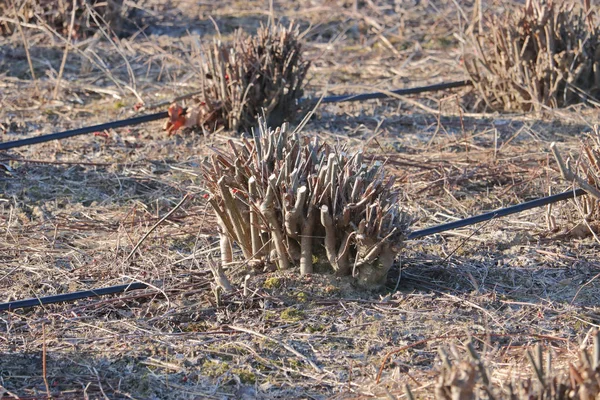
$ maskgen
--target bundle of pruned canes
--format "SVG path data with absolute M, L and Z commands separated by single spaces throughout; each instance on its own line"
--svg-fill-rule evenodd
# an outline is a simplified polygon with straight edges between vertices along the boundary
M 500 17 L 495 16 L 482 20 L 475 20 L 471 27 L 474 31 L 467 40 L 470 44 L 465 55 L 465 66 L 479 95 L 475 108 L 481 109 L 485 107 L 501 111 L 527 111 L 561 107 L 591 99 L 598 99 L 600 84 L 600 47 L 598 27 L 589 0 L 584 0 L 582 5 L 579 0 L 528 0 L 514 12 L 506 12 Z
M 590 234 L 596 235 L 600 230 L 600 206 L 600 131 L 598 126 L 594 126 L 594 132 L 590 133 L 586 139 L 582 140 L 579 152 L 570 153 L 565 159 L 561 154 L 556 143 L 552 143 L 550 147 L 559 168 L 561 174 L 564 180 L 584 190 L 589 195 L 583 197 L 581 202 L 576 203 L 578 213 L 581 218 L 579 223 L 570 229 L 570 234 L 576 237 L 584 237 Z M 555 227 L 553 219 L 550 219 L 551 227 Z
M 583 203 L 581 211 L 586 220 L 597 220 L 598 204 L 600 200 L 600 128 L 595 126 L 594 132 L 590 133 L 586 139 L 582 141 L 579 154 L 571 154 L 565 159 L 561 156 L 556 143 L 552 143 L 550 147 L 561 173 L 563 179 L 583 189 L 589 194 Z
M 265 115 L 269 126 L 279 126 L 285 121 L 292 122 L 300 109 L 298 101 L 303 95 L 303 85 L 310 63 L 302 58 L 302 46 L 297 28 L 292 25 L 288 26 L 269 24 L 260 27 L 255 35 L 249 35 L 240 29 L 235 32 L 233 40 L 228 44 L 216 39 L 212 45 L 203 48 L 199 68 L 201 92 L 187 107 L 187 115 L 181 115 L 184 108 L 176 104 L 171 106 L 170 113 L 173 124 L 166 128 L 172 133 L 171 126 L 199 126 L 209 131 L 214 131 L 220 128 L 233 131 L 247 131 L 256 126 L 257 115 Z M 178 117 L 181 122 L 177 124 Z
M 6 1 L 0 1 L 0 16 L 4 17 L 0 22 L 0 34 L 7 35 L 17 31 L 16 23 L 23 23 L 44 24 L 61 34 L 67 35 L 73 12 L 74 37 L 83 37 L 96 31 L 99 25 L 109 26 L 114 32 L 119 32 L 124 22 L 126 15 L 125 9 L 130 10 L 129 6 L 125 7 L 122 0 L 11 0 Z
M 596 332 L 593 338 L 593 352 L 583 349 L 579 350 L 579 357 L 571 362 L 567 370 L 560 371 L 553 368 L 551 353 L 547 351 L 546 358 L 541 346 L 537 345 L 533 351 L 527 349 L 525 355 L 530 362 L 532 371 L 526 379 L 520 376 L 517 382 L 513 377 L 503 380 L 492 380 L 492 372 L 475 350 L 471 343 L 467 344 L 468 356 L 461 356 L 454 346 L 447 351 L 440 349 L 441 369 L 438 373 L 438 381 L 434 392 L 436 400 L 473 399 L 485 398 L 492 399 L 504 399 L 525 400 L 536 399 L 559 400 L 594 400 L 600 398 L 600 334 Z
M 365 161 L 362 152 L 350 154 L 343 148 L 332 147 L 315 139 L 302 138 L 297 132 L 289 132 L 287 123 L 272 131 L 262 119 L 252 141 L 242 138 L 239 142 L 229 141 L 229 152 L 218 151 L 201 166 L 210 196 L 209 201 L 217 216 L 220 227 L 222 264 L 227 264 L 233 261 L 232 243 L 236 244 L 242 252 L 244 259 L 255 264 L 272 262 L 281 270 L 299 266 L 301 274 L 313 273 L 313 264 L 328 265 L 337 276 L 354 276 L 362 287 L 373 287 L 381 285 L 401 248 L 411 221 L 408 215 L 401 207 L 402 195 L 394 186 L 394 177 L 387 177 L 382 163 Z

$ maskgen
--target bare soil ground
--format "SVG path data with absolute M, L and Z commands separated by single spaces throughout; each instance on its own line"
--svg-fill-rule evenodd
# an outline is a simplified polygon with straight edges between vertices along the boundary
M 117 296 L 0 313 L 0 397 L 5 398 L 133 398 L 137 399 L 272 398 L 402 398 L 407 383 L 418 398 L 432 398 L 439 365 L 437 348 L 465 344 L 470 336 L 492 370 L 496 383 L 529 376 L 525 350 L 539 342 L 552 351 L 555 369 L 565 368 L 590 329 L 600 324 L 599 241 L 585 229 L 569 233 L 583 218 L 573 201 L 410 242 L 380 292 L 360 291 L 349 282 L 324 275 L 301 276 L 296 272 L 253 273 L 243 290 L 244 265 L 229 272 L 240 290 L 215 298 L 209 264 L 219 258 L 216 223 L 205 203 L 197 166 L 213 147 L 223 147 L 231 137 L 226 131 L 208 137 L 195 132 L 167 138 L 158 122 L 1 152 L 0 157 L 0 302 L 139 281 L 151 284 L 153 288 Z M 536 115 L 472 114 L 468 108 L 468 89 L 398 99 L 321 106 L 303 133 L 367 150 L 369 156 L 385 160 L 400 186 L 419 229 L 564 190 L 547 146 L 556 140 L 563 150 L 576 149 L 583 135 L 598 122 L 597 111 L 583 106 Z M 58 79 L 65 40 L 38 25 L 23 28 L 36 78 L 32 77 L 21 35 L 0 37 L 0 140 L 7 141 L 129 117 L 141 97 L 148 106 L 198 89 L 196 70 L 199 44 L 215 37 L 217 28 L 225 41 L 238 26 L 252 32 L 269 18 L 269 2 L 246 1 L 146 3 L 139 4 L 139 32 L 123 38 L 93 36 L 70 47 L 63 75 Z M 360 1 L 304 1 L 273 3 L 276 19 L 296 22 L 305 33 L 306 56 L 313 61 L 306 95 L 359 92 L 436 83 L 465 78 L 460 65 L 462 24 L 472 11 L 470 1 Z M 128 257 L 135 244 L 188 193 L 194 194 Z M 548 214 L 555 216 L 559 231 L 548 231 Z M 503 3 L 486 5 L 498 12 Z

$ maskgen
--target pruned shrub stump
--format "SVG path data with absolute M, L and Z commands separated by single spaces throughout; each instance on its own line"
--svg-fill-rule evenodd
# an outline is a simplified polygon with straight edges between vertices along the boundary
M 73 1 L 41 0 L 10 0 L 0 2 L 0 15 L 22 23 L 45 24 L 59 34 L 67 36 L 70 24 L 73 7 Z M 99 26 L 103 29 L 108 27 L 118 34 L 122 31 L 130 6 L 124 6 L 123 0 L 76 0 L 75 5 L 74 27 L 73 38 L 80 38 L 86 37 L 97 31 Z M 4 20 L 0 22 L 0 34 L 5 35 L 13 34 L 18 30 L 15 23 Z
M 248 132 L 257 125 L 257 115 L 263 115 L 270 126 L 278 126 L 285 122 L 293 122 L 300 108 L 299 100 L 303 95 L 303 85 L 310 63 L 302 58 L 302 46 L 297 28 L 292 25 L 285 27 L 281 25 L 267 25 L 259 28 L 254 37 L 241 30 L 237 30 L 231 43 L 224 43 L 218 40 L 203 49 L 199 69 L 201 93 L 193 98 L 186 108 L 178 104 L 172 104 L 169 110 L 170 120 L 166 128 L 169 133 L 174 133 L 180 127 L 191 127 L 198 126 L 209 132 L 222 128 L 236 132 Z
M 575 0 L 560 1 L 528 0 L 514 12 L 507 12 L 501 17 L 495 16 L 472 25 L 481 27 L 481 31 L 468 35 L 464 64 L 476 90 L 477 99 L 474 108 L 509 112 L 538 111 L 548 108 L 559 108 L 591 99 L 598 99 L 600 86 L 600 47 L 597 24 L 593 14 L 588 8 L 589 2 L 581 3 Z
M 279 270 L 299 267 L 301 274 L 313 273 L 313 263 L 320 264 L 326 259 L 332 272 L 339 276 L 354 276 L 362 287 L 376 287 L 384 282 L 388 272 L 405 239 L 411 220 L 402 206 L 402 195 L 394 186 L 394 178 L 386 175 L 384 166 L 378 161 L 365 161 L 362 152 L 351 154 L 345 149 L 334 147 L 289 131 L 287 123 L 274 130 L 267 128 L 266 121 L 261 121 L 253 140 L 229 141 L 229 151 L 218 151 L 202 165 L 202 172 L 210 195 L 209 202 L 216 214 L 220 227 L 222 263 L 227 264 L 233 260 L 232 243 L 237 244 L 246 261 L 254 263 L 274 263 Z

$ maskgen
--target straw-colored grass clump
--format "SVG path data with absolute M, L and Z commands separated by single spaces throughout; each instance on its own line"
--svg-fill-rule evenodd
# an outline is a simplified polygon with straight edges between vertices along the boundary
M 209 131 L 214 131 L 220 128 L 233 131 L 247 131 L 256 126 L 257 115 L 265 115 L 269 126 L 279 126 L 285 121 L 292 121 L 299 110 L 298 100 L 303 96 L 303 85 L 310 63 L 302 58 L 302 46 L 297 28 L 292 26 L 270 25 L 260 27 L 254 37 L 241 30 L 236 31 L 232 43 L 224 43 L 219 40 L 203 49 L 199 69 L 201 92 L 188 106 L 187 115 L 183 115 L 183 107 L 172 105 L 170 110 L 171 122 L 166 128 L 171 134 L 181 126 L 199 126 Z
M 598 35 L 598 27 L 588 6 L 589 2 L 582 5 L 576 0 L 557 1 L 549 0 L 528 0 L 516 10 L 472 24 L 480 27 L 480 32 L 472 35 L 465 59 L 465 66 L 480 96 L 475 107 L 511 112 L 563 107 L 597 97 L 600 83 L 600 46 Z
M 221 248 L 223 265 L 232 261 L 232 242 L 238 245 L 245 259 L 260 264 L 272 261 L 281 270 L 298 266 L 302 274 L 313 272 L 313 264 L 326 265 L 338 276 L 354 276 L 363 287 L 371 287 L 383 283 L 408 230 L 410 219 L 400 206 L 402 196 L 394 187 L 394 178 L 386 176 L 382 163 L 365 161 L 361 152 L 350 154 L 342 148 L 336 148 L 288 131 L 287 123 L 273 131 L 262 122 L 255 140 L 230 141 L 229 152 L 218 152 L 201 167 L 210 195 L 210 203 L 217 214 L 221 230 Z

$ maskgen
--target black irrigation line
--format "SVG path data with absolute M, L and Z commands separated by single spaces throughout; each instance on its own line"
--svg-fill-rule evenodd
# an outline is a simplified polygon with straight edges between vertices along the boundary
M 573 189 L 557 194 L 537 199 L 489 212 L 480 215 L 467 218 L 412 232 L 408 235 L 407 239 L 414 239 L 439 233 L 464 227 L 478 223 L 506 216 L 539 207 L 570 199 L 586 194 L 585 190 L 580 189 Z
M 39 306 L 44 305 L 61 302 L 68 302 L 86 298 L 97 297 L 105 295 L 126 292 L 131 290 L 144 289 L 148 287 L 146 284 L 137 282 L 133 283 L 89 290 L 67 293 L 58 295 L 35 298 L 4 303 L 0 303 L 0 311 L 11 311 L 15 309 Z
M 476 216 L 452 222 L 413 232 L 408 235 L 408 239 L 414 239 L 459 228 L 517 213 L 534 208 L 543 206 L 577 197 L 587 193 L 582 189 L 572 189 L 564 192 L 515 205 L 489 212 Z M 32 307 L 60 302 L 67 302 L 87 298 L 119 293 L 132 290 L 149 288 L 147 284 L 136 282 L 128 285 L 121 285 L 71 293 L 23 300 L 4 303 L 0 303 L 0 311 L 11 311 L 20 308 Z
M 57 140 L 90 133 L 111 129 L 135 125 L 147 122 L 163 119 L 168 117 L 167 111 L 117 121 L 81 128 L 19 140 L 0 143 L 0 151 L 20 147 Z M 469 80 L 464 80 L 412 88 L 402 89 L 386 92 L 378 92 L 325 97 L 321 99 L 321 103 L 332 103 L 385 98 L 395 95 L 408 95 L 442 90 L 467 86 L 471 84 Z M 300 99 L 300 102 L 310 101 L 315 99 Z
M 0 143 L 0 150 L 6 150 L 50 141 L 63 139 L 84 134 L 122 127 L 140 124 L 161 119 L 168 118 L 168 111 L 145 115 L 137 117 L 86 127 L 50 134 L 42 135 L 30 138 L 7 142 Z
M 394 95 L 399 95 L 397 96 L 416 94 L 428 92 L 445 90 L 453 88 L 457 88 L 471 85 L 471 81 L 467 80 L 458 81 L 436 84 L 427 86 L 403 89 L 394 90 L 387 92 L 378 92 L 359 94 L 341 95 L 325 97 L 321 100 L 321 103 L 335 103 L 353 101 L 361 101 L 373 99 L 378 99 L 390 97 Z

